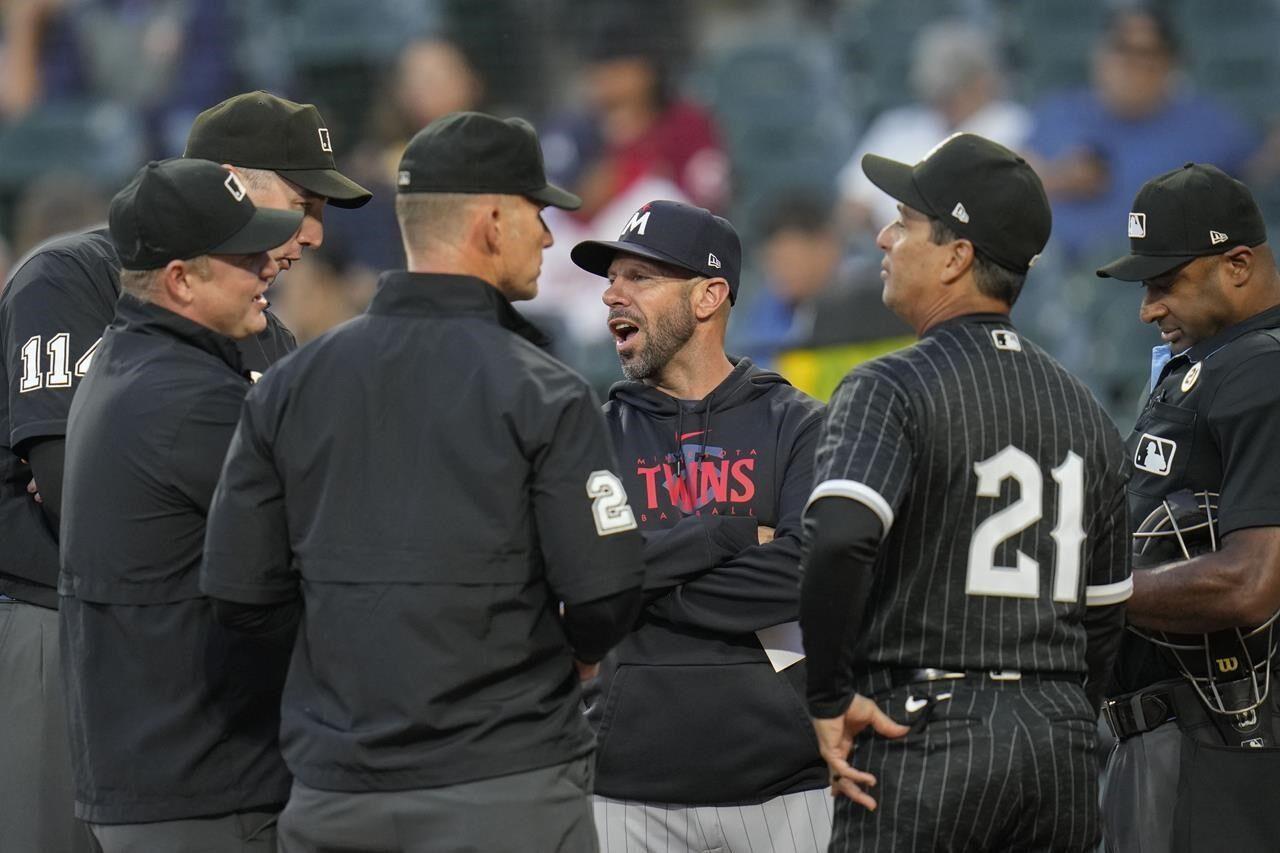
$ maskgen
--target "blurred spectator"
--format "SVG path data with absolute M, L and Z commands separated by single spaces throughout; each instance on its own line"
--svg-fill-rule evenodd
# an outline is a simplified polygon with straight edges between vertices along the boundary
M 235 43 L 232 22 L 222 0 L 12 0 L 3 4 L 5 74 L 0 83 L 0 108 L 9 117 L 21 116 L 44 101 L 105 99 L 134 109 L 147 126 L 153 154 L 160 157 L 180 153 L 190 121 L 200 110 L 230 94 L 237 84 L 230 45 Z
M 808 392 L 827 397 L 834 386 L 825 387 L 825 377 L 816 388 L 809 380 L 819 361 L 836 380 L 863 357 L 854 354 L 870 345 L 877 355 L 910 340 L 911 330 L 882 303 L 882 286 L 875 263 L 858 260 L 844 262 L 842 243 L 830 201 L 808 192 L 787 193 L 765 204 L 767 212 L 758 228 L 761 240 L 757 256 L 764 287 L 755 294 L 744 294 L 744 313 L 731 324 L 729 349 L 764 366 L 781 369 L 785 364 L 797 365 L 797 357 L 808 360 L 804 378 L 783 371 L 787 378 Z
M 1090 255 L 1115 252 L 1115 244 L 1125 238 L 1123 227 L 1132 197 L 1146 179 L 1190 161 L 1213 163 L 1229 173 L 1240 174 L 1259 145 L 1259 138 L 1242 120 L 1212 98 L 1188 91 L 1179 74 L 1180 42 L 1168 16 L 1147 6 L 1132 6 L 1114 12 L 1094 49 L 1091 87 L 1051 95 L 1035 108 L 1032 134 L 1027 144 L 1053 202 L 1054 224 L 1050 247 L 1059 252 L 1068 265 L 1086 261 Z
M 82 230 L 106 220 L 108 201 L 100 191 L 82 175 L 68 172 L 52 172 L 34 180 L 25 188 L 14 209 L 13 248 L 16 257 L 20 257 L 39 244 L 56 235 Z
M 329 238 L 357 271 L 376 272 L 405 267 L 404 254 L 394 210 L 397 165 L 410 137 L 433 120 L 449 113 L 482 108 L 486 87 L 475 68 L 458 45 L 440 35 L 408 41 L 388 71 L 382 91 L 374 97 L 369 135 L 357 144 L 352 156 L 350 173 L 354 179 L 374 192 L 372 202 L 336 223 Z
M 582 174 L 577 190 L 584 202 L 578 216 L 590 221 L 603 207 L 644 177 L 653 176 L 671 180 L 693 204 L 720 211 L 728 201 L 728 160 L 709 112 L 679 95 L 673 64 L 658 47 L 643 21 L 620 10 L 604 18 L 588 41 L 586 63 L 583 69 L 587 103 L 603 144 L 602 157 Z
M 943 18 L 924 27 L 914 45 L 909 83 L 921 102 L 884 111 L 871 123 L 839 178 L 848 230 L 861 236 L 873 235 L 897 215 L 896 202 L 871 184 L 859 166 L 864 153 L 875 153 L 909 163 L 920 161 L 932 148 L 955 132 L 976 133 L 1016 150 L 1022 146 L 1030 129 L 1030 115 L 1023 106 L 1004 98 L 1004 82 L 994 43 L 986 32 L 967 22 Z

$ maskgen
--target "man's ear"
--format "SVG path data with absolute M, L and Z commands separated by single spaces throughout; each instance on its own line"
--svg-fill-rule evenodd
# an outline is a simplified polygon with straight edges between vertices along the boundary
M 479 226 L 482 244 L 486 253 L 492 256 L 500 254 L 502 242 L 503 230 L 506 226 L 503 207 L 500 201 L 496 198 L 491 202 L 486 202 L 481 208 L 482 212 Z
M 693 300 L 693 308 L 695 316 L 699 321 L 704 321 L 712 317 L 729 299 L 730 289 L 727 280 L 721 277 L 715 277 L 704 280 L 694 287 Z
M 949 252 L 941 274 L 943 284 L 950 285 L 961 279 L 973 266 L 975 259 L 975 251 L 973 245 L 969 240 L 962 238 L 952 242 L 949 246 Z
M 174 303 L 180 306 L 190 305 L 196 299 L 196 271 L 188 261 L 182 260 L 171 260 L 162 271 L 158 285 L 162 292 Z
M 1251 247 L 1241 245 L 1234 248 L 1223 254 L 1220 259 L 1219 271 L 1224 277 L 1224 283 L 1230 286 L 1239 287 L 1248 281 L 1258 261 L 1258 257 Z

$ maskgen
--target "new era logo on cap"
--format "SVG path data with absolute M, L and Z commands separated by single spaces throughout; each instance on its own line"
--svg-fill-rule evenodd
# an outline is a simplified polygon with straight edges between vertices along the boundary
M 332 149 L 329 131 L 324 127 L 319 127 L 318 132 L 322 151 L 332 153 Z
M 1228 241 L 1228 235 L 1214 230 L 1209 231 L 1211 245 L 1216 245 Z
M 714 253 L 709 253 L 708 256 L 707 265 L 712 268 L 717 269 L 721 268 L 721 263 Z
M 1128 219 L 1128 237 L 1134 239 L 1146 237 L 1146 213 L 1130 212 Z
M 963 223 L 969 223 L 970 217 L 963 204 L 958 202 L 952 210 L 952 216 Z

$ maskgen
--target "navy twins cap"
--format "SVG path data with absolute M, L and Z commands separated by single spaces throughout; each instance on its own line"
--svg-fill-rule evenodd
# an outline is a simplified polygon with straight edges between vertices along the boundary
M 583 241 L 572 248 L 571 259 L 581 268 L 598 276 L 607 276 L 609 267 L 616 255 L 621 252 L 673 265 L 697 275 L 723 278 L 728 282 L 731 302 L 736 301 L 741 265 L 741 247 L 737 232 L 729 222 L 705 209 L 680 202 L 659 200 L 647 203 L 634 213 L 617 241 Z
M 1267 241 L 1265 222 L 1248 188 L 1213 165 L 1188 163 L 1182 167 L 1150 179 L 1140 188 L 1127 219 L 1131 252 L 1096 271 L 1097 275 L 1127 281 L 1145 281 L 1159 277 L 1198 257 L 1221 254 L 1240 245 L 1253 247 Z

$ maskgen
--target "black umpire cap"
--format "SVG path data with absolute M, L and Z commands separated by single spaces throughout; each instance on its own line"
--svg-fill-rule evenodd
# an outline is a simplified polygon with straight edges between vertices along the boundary
M 1248 187 L 1211 165 L 1188 163 L 1182 167 L 1150 179 L 1139 190 L 1129 213 L 1127 226 L 1131 252 L 1096 271 L 1096 275 L 1127 281 L 1144 281 L 1159 277 L 1198 257 L 1221 254 L 1239 245 L 1254 247 L 1267 240 L 1265 221 Z
M 315 105 L 295 103 L 261 90 L 232 97 L 200 113 L 190 129 L 184 157 L 210 160 L 242 167 L 276 171 L 299 186 L 326 199 L 336 207 L 359 208 L 370 200 L 372 193 L 339 172 L 334 159 L 331 135 Z
M 539 203 L 570 210 L 577 209 L 581 204 L 580 197 L 547 182 L 542 152 L 535 129 L 522 118 L 501 119 L 484 113 L 467 111 L 449 114 L 430 123 L 410 140 L 399 164 L 397 187 L 399 193 L 454 193 L 519 195 Z
M 673 265 L 697 275 L 723 278 L 728 282 L 731 304 L 736 300 L 741 264 L 741 249 L 739 235 L 729 222 L 705 209 L 680 202 L 659 200 L 647 203 L 633 214 L 617 241 L 583 241 L 574 246 L 570 257 L 577 266 L 595 275 L 607 276 L 609 266 L 619 251 Z
M 256 209 L 237 176 L 213 162 L 199 159 L 178 158 L 150 162 L 111 200 L 108 228 L 125 270 L 159 269 L 173 260 L 183 260 L 210 254 L 256 254 L 283 244 L 299 229 L 304 215 L 298 210 Z
M 975 134 L 957 132 L 912 166 L 869 153 L 862 158 L 861 167 L 872 183 L 897 200 L 946 224 L 955 233 L 971 242 L 979 253 L 1012 272 L 1025 274 L 1038 258 L 1049 238 L 1052 220 L 1049 202 L 1039 176 L 1024 159 L 1003 146 Z

